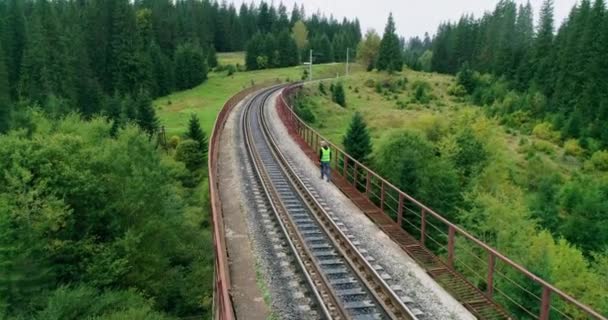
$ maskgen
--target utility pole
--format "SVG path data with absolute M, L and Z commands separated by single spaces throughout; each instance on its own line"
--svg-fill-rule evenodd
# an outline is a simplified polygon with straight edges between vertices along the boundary
M 349 74 L 349 49 L 351 48 L 347 48 L 346 59 L 346 70 L 345 75 L 348 76 Z
M 311 49 L 310 48 L 309 55 L 309 80 L 313 81 L 312 80 L 312 63 L 313 65 L 312 54 L 313 50 Z

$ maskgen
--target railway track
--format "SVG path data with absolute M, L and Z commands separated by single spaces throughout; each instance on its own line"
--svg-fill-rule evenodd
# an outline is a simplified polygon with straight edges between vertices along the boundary
M 254 97 L 246 102 L 241 123 L 249 161 L 265 197 L 268 208 L 273 214 L 279 228 L 284 235 L 297 266 L 303 275 L 319 318 L 328 319 L 419 319 L 402 300 L 357 248 L 352 240 L 332 218 L 300 177 L 296 173 L 293 165 L 282 153 L 272 135 L 264 115 L 263 109 L 269 97 L 284 86 L 275 86 L 256 93 Z

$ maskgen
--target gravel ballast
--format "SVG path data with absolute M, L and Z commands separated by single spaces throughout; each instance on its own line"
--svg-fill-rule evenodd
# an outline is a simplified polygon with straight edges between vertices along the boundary
M 440 286 L 395 243 L 383 232 L 333 184 L 321 180 L 319 169 L 305 154 L 291 137 L 279 117 L 275 103 L 277 93 L 269 101 L 265 111 L 274 136 L 283 152 L 295 166 L 300 176 L 308 181 L 316 193 L 320 194 L 327 206 L 354 236 L 362 248 L 370 254 L 375 260 L 374 264 L 379 265 L 390 277 L 392 282 L 399 286 L 424 314 L 424 318 L 431 319 L 476 319 L 473 315 Z
M 223 130 L 221 139 L 219 173 L 221 188 L 220 196 L 223 204 L 224 216 L 231 216 L 230 220 L 225 218 L 226 239 L 228 243 L 232 285 L 235 308 L 239 319 L 319 319 L 318 315 L 312 310 L 309 294 L 300 273 L 296 268 L 284 238 L 281 233 L 270 212 L 266 209 L 263 194 L 248 161 L 241 124 L 241 118 L 245 103 L 253 95 L 250 95 L 235 107 L 231 113 Z M 239 255 L 252 255 L 252 261 L 240 265 L 245 259 Z M 230 228 L 240 224 L 247 224 L 237 231 Z M 265 305 L 269 310 L 265 310 L 260 304 Z M 248 250 L 252 252 L 242 252 Z

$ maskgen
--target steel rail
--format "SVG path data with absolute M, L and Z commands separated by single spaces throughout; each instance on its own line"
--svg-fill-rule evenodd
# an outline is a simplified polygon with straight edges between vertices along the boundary
M 419 319 L 414 314 L 376 270 L 355 245 L 330 216 L 327 212 L 306 186 L 293 167 L 289 162 L 279 147 L 271 132 L 265 116 L 264 109 L 260 113 L 260 121 L 265 133 L 266 140 L 271 145 L 276 157 L 284 167 L 285 171 L 301 197 L 306 200 L 311 210 L 315 215 L 320 224 L 332 241 L 349 263 L 353 269 L 390 316 L 394 319 Z
M 322 277 L 323 273 L 314 262 L 314 258 L 306 246 L 303 238 L 288 217 L 286 206 L 281 200 L 273 186 L 268 173 L 254 145 L 249 119 L 249 111 L 256 101 L 256 96 L 247 103 L 242 119 L 242 125 L 247 152 L 250 158 L 253 168 L 268 199 L 272 210 L 286 239 L 299 267 L 303 274 L 324 318 L 329 319 L 346 319 L 346 312 L 335 299 L 335 295 L 331 293 L 331 288 L 326 279 Z M 266 95 L 278 89 L 273 88 L 262 91 L 259 95 Z M 262 103 L 265 103 L 267 97 L 263 97 Z
M 264 191 L 270 202 L 274 213 L 289 241 L 291 249 L 295 254 L 300 268 L 305 275 L 314 294 L 326 317 L 333 319 L 347 319 L 351 316 L 340 302 L 328 278 L 312 252 L 307 248 L 306 238 L 299 230 L 287 207 L 273 183 L 269 171 L 262 160 L 262 156 L 255 146 L 250 119 L 252 108 L 258 107 L 258 124 L 262 132 L 262 138 L 269 147 L 270 153 L 292 188 L 305 205 L 318 225 L 325 234 L 333 246 L 373 298 L 384 315 L 393 319 L 418 319 L 410 309 L 402 302 L 400 297 L 390 287 L 325 210 L 298 176 L 281 151 L 268 126 L 264 113 L 264 107 L 268 98 L 275 92 L 285 87 L 279 86 L 263 90 L 247 104 L 242 119 L 243 128 L 247 149 L 258 177 L 262 183 Z

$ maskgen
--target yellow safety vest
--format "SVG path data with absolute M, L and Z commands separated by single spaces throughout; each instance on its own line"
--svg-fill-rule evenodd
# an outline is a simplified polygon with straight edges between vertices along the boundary
M 321 162 L 330 162 L 331 156 L 331 150 L 330 148 L 324 149 L 326 148 L 321 148 L 322 153 Z

